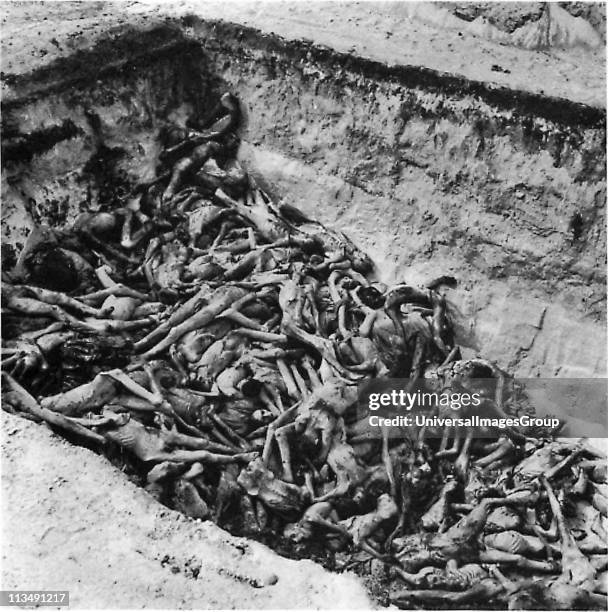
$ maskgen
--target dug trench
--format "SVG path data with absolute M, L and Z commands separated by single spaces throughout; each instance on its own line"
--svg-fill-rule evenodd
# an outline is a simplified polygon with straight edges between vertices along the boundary
M 447 294 L 457 313 L 459 343 L 522 376 L 596 377 L 605 374 L 605 114 L 601 109 L 487 85 L 414 67 L 392 67 L 223 23 L 208 23 L 189 17 L 174 27 L 134 33 L 117 33 L 98 47 L 11 81 L 4 102 L 3 232 L 6 244 L 20 245 L 34 222 L 41 219 L 61 224 L 85 207 L 99 206 L 136 175 L 153 176 L 157 129 L 168 117 L 204 110 L 212 94 L 224 87 L 238 94 L 243 112 L 241 157 L 253 175 L 260 175 L 274 196 L 283 197 L 309 215 L 346 232 L 377 262 L 381 279 L 423 282 L 440 273 L 458 277 L 459 287 Z
M 68 227 L 82 211 L 110 210 L 132 193 L 134 184 L 155 179 L 162 128 L 208 115 L 227 90 L 240 100 L 239 160 L 273 202 L 284 202 L 335 229 L 342 230 L 375 261 L 377 279 L 423 286 L 440 275 L 456 277 L 458 287 L 445 289 L 457 343 L 464 357 L 485 356 L 510 373 L 525 376 L 598 377 L 605 372 L 605 303 L 605 115 L 601 110 L 563 100 L 506 90 L 419 68 L 388 66 L 301 42 L 290 42 L 246 28 L 188 18 L 147 31 L 119 31 L 94 46 L 24 76 L 4 77 L 9 90 L 3 101 L 3 266 L 11 269 L 33 228 L 44 223 L 56 228 Z M 248 535 L 262 540 L 286 556 L 301 554 L 282 535 L 282 526 L 269 525 L 269 529 Z M 146 467 L 118 450 L 109 457 L 143 487 Z M 304 554 L 336 568 L 336 556 L 312 546 Z M 224 526 L 238 533 L 247 533 L 246 524 L 227 521 Z

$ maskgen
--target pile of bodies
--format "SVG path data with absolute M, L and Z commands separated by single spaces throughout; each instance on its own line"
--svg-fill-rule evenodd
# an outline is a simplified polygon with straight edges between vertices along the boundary
M 483 411 L 495 417 L 518 413 L 505 390 L 505 374 L 485 359 L 463 360 L 455 343 L 443 289 L 455 281 L 445 276 L 422 288 L 401 284 L 389 288 L 374 280 L 372 263 L 347 237 L 303 216 L 296 208 L 274 202 L 237 161 L 239 103 L 227 93 L 206 119 L 191 127 L 169 127 L 159 135 L 162 146 L 156 177 L 99 210 L 80 214 L 69 229 L 36 228 L 13 269 L 3 272 L 2 402 L 5 409 L 48 424 L 71 440 L 105 452 L 160 501 L 197 519 L 211 519 L 237 533 L 258 537 L 306 555 L 314 546 L 355 564 L 380 564 L 390 600 L 401 607 L 486 605 L 534 609 L 606 608 L 606 458 L 585 441 L 558 441 L 550 431 L 489 430 L 482 440 L 465 431 L 409 429 L 392 436 L 371 427 L 368 418 L 356 410 L 358 387 L 369 378 L 407 377 L 412 389 L 475 389 L 477 380 L 485 380 Z

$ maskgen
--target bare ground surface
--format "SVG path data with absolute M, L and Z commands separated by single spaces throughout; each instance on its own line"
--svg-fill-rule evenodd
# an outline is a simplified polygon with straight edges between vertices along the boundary
M 159 504 L 101 457 L 86 449 L 72 445 L 53 433 L 46 427 L 2 412 L 2 589 L 69 590 L 71 608 L 341 608 L 371 608 L 372 604 L 362 584 L 353 576 L 332 574 L 310 561 L 293 561 L 282 558 L 260 544 L 231 536 L 211 523 L 194 521 Z
M 198 0 L 181 0 L 169 3 L 154 0 L 141 2 L 131 1 L 107 4 L 102 2 L 2 2 L 2 72 L 19 75 L 78 48 L 86 48 L 110 28 L 128 25 L 151 26 L 167 17 L 194 14 L 202 18 L 226 20 L 247 25 L 291 39 L 307 39 L 336 49 L 392 64 L 421 66 L 511 88 L 560 97 L 601 107 L 605 106 L 605 52 L 603 46 L 594 50 L 576 47 L 565 50 L 529 50 L 486 39 L 492 35 L 482 28 L 475 36 L 466 21 L 457 19 L 445 9 L 428 5 L 392 2 L 280 2 L 257 1 L 205 2 Z

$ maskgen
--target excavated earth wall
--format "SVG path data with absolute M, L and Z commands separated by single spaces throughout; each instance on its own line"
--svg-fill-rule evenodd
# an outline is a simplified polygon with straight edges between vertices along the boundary
M 467 354 L 481 353 L 521 376 L 595 377 L 605 375 L 605 196 L 605 111 L 591 106 L 490 85 L 423 68 L 393 66 L 344 54 L 307 42 L 290 41 L 246 27 L 186 17 L 146 31 L 128 29 L 31 73 L 7 78 L 3 107 L 3 232 L 5 243 L 20 246 L 33 223 L 43 220 L 60 226 L 81 209 L 107 203 L 117 185 L 127 190 L 133 181 L 154 176 L 157 130 L 169 120 L 182 120 L 192 113 L 204 113 L 227 87 L 239 97 L 244 112 L 242 160 L 277 199 L 281 198 L 319 220 L 345 231 L 376 260 L 380 279 L 425 282 L 445 273 L 459 278 L 459 288 L 448 293 L 460 341 Z

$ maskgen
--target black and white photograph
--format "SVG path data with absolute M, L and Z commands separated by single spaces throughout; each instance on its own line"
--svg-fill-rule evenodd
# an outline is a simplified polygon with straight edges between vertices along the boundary
M 0 0 L 1 190 L 0 607 L 123 610 L 606 610 L 608 606 L 608 441 L 606 179 L 606 2 L 273 0 Z

